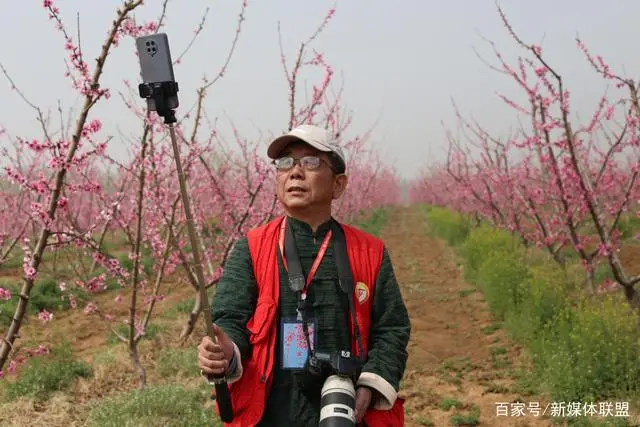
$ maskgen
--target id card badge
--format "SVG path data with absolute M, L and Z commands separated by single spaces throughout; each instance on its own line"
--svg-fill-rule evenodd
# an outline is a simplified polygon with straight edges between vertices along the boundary
M 302 320 L 295 317 L 288 317 L 281 320 L 281 360 L 281 369 L 286 370 L 302 370 L 307 360 L 309 353 L 307 346 L 307 340 Z M 313 351 L 316 340 L 315 319 L 307 319 L 310 344 Z

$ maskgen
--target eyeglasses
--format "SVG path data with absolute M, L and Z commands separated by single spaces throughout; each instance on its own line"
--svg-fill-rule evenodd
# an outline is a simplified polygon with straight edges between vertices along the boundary
M 286 171 L 291 169 L 295 164 L 295 163 L 299 163 L 303 169 L 308 170 L 314 170 L 318 169 L 321 165 L 321 163 L 326 163 L 332 170 L 333 168 L 329 163 L 317 156 L 305 156 L 301 158 L 297 159 L 290 156 L 286 156 L 273 160 L 272 164 L 274 164 L 277 170 L 282 171 Z

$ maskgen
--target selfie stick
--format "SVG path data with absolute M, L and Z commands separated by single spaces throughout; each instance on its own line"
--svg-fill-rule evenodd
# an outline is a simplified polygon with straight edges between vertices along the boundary
M 194 259 L 194 264 L 207 334 L 215 343 L 216 339 L 213 331 L 213 323 L 207 295 L 204 285 L 205 281 L 201 263 L 200 248 L 196 235 L 190 203 L 186 187 L 186 181 L 181 163 L 174 127 L 176 120 L 175 113 L 172 107 L 177 105 L 178 83 L 172 80 L 166 81 L 141 83 L 138 88 L 140 97 L 152 101 L 158 115 L 164 118 L 164 123 L 168 125 L 176 166 L 189 237 Z M 226 378 L 222 376 L 207 376 L 210 383 L 215 386 L 216 400 L 222 422 L 231 422 L 233 418 L 233 410 Z M 156 35 L 162 36 L 166 39 L 166 35 Z M 148 35 L 145 39 L 149 39 Z

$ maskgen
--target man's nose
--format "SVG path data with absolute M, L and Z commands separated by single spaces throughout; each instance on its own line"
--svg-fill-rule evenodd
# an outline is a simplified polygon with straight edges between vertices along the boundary
M 304 169 L 300 163 L 299 161 L 296 161 L 291 169 L 290 178 L 301 179 L 299 178 L 304 178 Z

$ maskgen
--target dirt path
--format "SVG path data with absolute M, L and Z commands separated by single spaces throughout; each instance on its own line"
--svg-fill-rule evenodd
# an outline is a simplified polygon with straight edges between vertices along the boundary
M 527 408 L 535 398 L 519 398 L 526 405 L 524 418 L 511 416 L 511 402 L 517 401 L 520 396 L 512 390 L 513 380 L 509 378 L 509 370 L 518 356 L 518 349 L 508 342 L 502 330 L 497 329 L 491 320 L 488 309 L 480 293 L 464 282 L 460 268 L 456 264 L 454 254 L 443 242 L 428 236 L 423 215 L 415 208 L 400 208 L 394 211 L 382 235 L 392 257 L 396 274 L 409 309 L 412 325 L 412 335 L 409 347 L 410 356 L 400 395 L 406 399 L 406 426 L 439 426 L 464 425 L 503 426 L 548 426 L 550 422 L 534 416 Z M 497 417 L 497 402 L 508 402 L 509 416 Z

